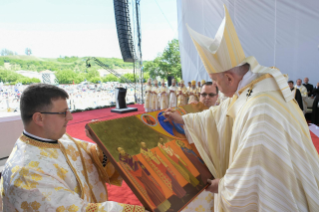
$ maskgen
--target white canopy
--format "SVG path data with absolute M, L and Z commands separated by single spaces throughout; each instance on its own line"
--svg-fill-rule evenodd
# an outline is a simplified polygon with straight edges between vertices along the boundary
M 199 81 L 203 79 L 210 80 L 186 28 L 186 24 L 196 31 L 204 35 L 214 38 L 218 28 L 224 16 L 223 3 L 227 6 L 246 56 L 255 56 L 259 63 L 264 66 L 275 66 L 281 70 L 281 72 L 289 75 L 289 79 L 295 81 L 299 78 L 309 77 L 310 83 L 316 85 L 319 80 L 319 0 L 313 0 L 302 1 L 298 0 L 243 0 L 239 1 L 219 0 L 177 0 L 178 16 L 178 26 L 183 78 L 185 82 L 193 80 Z

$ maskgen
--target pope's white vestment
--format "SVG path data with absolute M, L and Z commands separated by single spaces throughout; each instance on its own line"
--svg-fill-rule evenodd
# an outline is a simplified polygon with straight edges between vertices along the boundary
M 218 192 L 214 197 L 214 203 L 215 211 L 319 211 L 319 161 L 318 154 L 312 142 L 307 123 L 284 78 L 279 71 L 267 68 L 258 67 L 253 67 L 254 78 L 231 98 L 226 99 L 219 106 L 211 107 L 203 112 L 184 115 L 185 129 L 188 139 L 194 143 L 210 171 L 216 178 L 220 178 Z
M 55 211 L 59 212 L 70 211 L 74 212 L 79 211 L 87 211 L 94 212 L 101 211 L 114 212 L 120 211 L 127 212 L 132 211 L 136 212 L 144 211 L 144 207 L 123 204 L 110 201 L 107 201 L 107 197 L 106 182 L 117 186 L 121 185 L 122 179 L 109 161 L 104 168 L 102 164 L 103 154 L 95 144 L 75 140 L 66 134 L 55 144 L 38 141 L 24 135 L 22 135 L 17 141 L 2 173 L 0 188 L 3 204 L 3 211 L 7 212 L 11 212 L 19 211 L 23 212 L 30 211 L 38 212 L 47 211 Z

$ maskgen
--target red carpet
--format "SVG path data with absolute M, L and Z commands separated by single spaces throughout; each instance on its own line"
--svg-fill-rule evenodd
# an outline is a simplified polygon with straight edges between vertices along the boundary
M 310 131 L 311 137 L 314 145 L 318 153 L 319 153 L 319 139 L 315 134 Z
M 127 113 L 121 114 L 111 112 L 111 108 L 100 109 L 88 111 L 73 113 L 73 120 L 68 123 L 67 129 L 67 133 L 71 135 L 72 137 L 92 142 L 88 137 L 86 137 L 84 129 L 86 124 L 92 121 L 100 121 L 113 119 L 130 116 L 146 112 L 145 111 L 143 105 L 139 105 L 129 105 L 129 107 L 134 107 L 138 109 L 138 111 L 134 112 Z M 134 194 L 124 181 L 121 187 L 116 186 L 112 185 L 111 186 L 107 184 L 108 191 L 109 201 L 115 201 L 121 203 L 136 205 L 142 205 Z
M 72 114 L 73 116 L 73 120 L 68 123 L 67 129 L 67 133 L 74 137 L 79 139 L 88 141 L 89 139 L 90 138 L 86 137 L 84 129 L 86 124 L 92 121 L 100 121 L 114 119 L 130 116 L 142 113 L 146 112 L 145 111 L 143 105 L 139 105 L 135 104 L 136 105 L 129 105 L 129 107 L 134 107 L 138 109 L 139 110 L 135 112 L 123 113 L 125 114 L 112 113 L 111 110 L 113 107 L 111 108 L 99 109 L 89 111 L 77 112 Z
M 113 119 L 130 116 L 138 114 L 145 112 L 143 106 L 144 105 L 132 105 L 129 107 L 134 107 L 138 108 L 138 112 L 125 113 L 123 114 L 111 113 L 112 108 L 100 109 L 88 111 L 73 113 L 73 120 L 68 123 L 67 132 L 72 136 L 79 139 L 88 141 L 92 142 L 85 134 L 84 128 L 86 124 L 92 121 L 100 121 Z M 119 187 L 112 185 L 111 186 L 107 184 L 109 200 L 118 202 L 123 203 L 135 205 L 142 205 L 137 198 L 131 190 L 124 181 L 122 187 Z M 310 131 L 313 143 L 319 153 L 319 138 L 314 133 Z

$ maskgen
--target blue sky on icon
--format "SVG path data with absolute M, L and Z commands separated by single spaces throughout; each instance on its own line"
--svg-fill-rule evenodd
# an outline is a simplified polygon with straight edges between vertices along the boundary
M 0 16 L 0 49 L 5 48 L 23 55 L 26 47 L 31 48 L 34 56 L 45 58 L 52 58 L 62 56 L 77 56 L 81 57 L 86 56 L 111 57 L 121 58 L 116 29 L 113 7 L 113 0 L 27 0 L 0 0 L 1 9 Z M 176 0 L 141 0 L 142 51 L 144 60 L 152 60 L 164 49 L 168 41 L 178 37 L 177 28 L 177 17 Z

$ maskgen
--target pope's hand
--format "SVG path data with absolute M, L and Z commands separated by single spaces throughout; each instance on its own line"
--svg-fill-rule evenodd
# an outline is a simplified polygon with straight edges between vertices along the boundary
M 179 113 L 174 110 L 170 108 L 168 109 L 164 112 L 164 117 L 167 119 L 164 121 L 174 121 L 175 123 L 184 124 L 183 118 L 182 117 Z
M 219 180 L 221 179 L 217 179 L 211 180 L 209 179 L 207 180 L 208 184 L 211 184 L 204 190 L 212 192 L 213 193 L 218 193 L 218 188 Z

